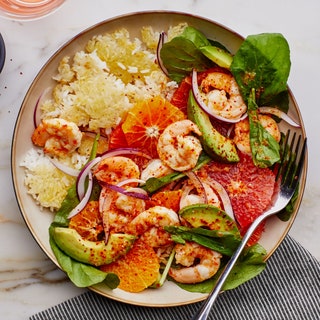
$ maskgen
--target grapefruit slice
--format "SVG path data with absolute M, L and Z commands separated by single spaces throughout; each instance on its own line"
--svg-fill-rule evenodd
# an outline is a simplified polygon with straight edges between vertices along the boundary
M 228 192 L 236 220 L 239 225 L 240 231 L 243 235 L 253 221 L 267 209 L 271 202 L 275 186 L 275 176 L 272 170 L 268 168 L 259 168 L 254 165 L 250 156 L 239 153 L 240 161 L 236 164 L 229 164 L 214 162 L 212 162 L 206 166 L 207 174 L 222 184 L 227 191 Z M 250 244 L 257 242 L 260 238 L 264 228 L 263 223 L 257 230 L 253 238 L 250 239 Z

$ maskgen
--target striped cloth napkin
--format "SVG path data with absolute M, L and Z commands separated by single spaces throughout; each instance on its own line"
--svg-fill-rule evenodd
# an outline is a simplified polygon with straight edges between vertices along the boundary
M 233 290 L 225 292 L 218 297 L 208 319 L 221 320 L 241 319 L 250 320 L 320 320 L 320 262 L 288 235 L 268 261 L 266 270 L 254 279 Z M 33 320 L 87 320 L 91 319 L 98 320 L 118 320 L 122 319 L 131 320 L 172 320 L 184 320 L 191 319 L 200 306 L 201 302 L 184 306 L 164 308 L 154 308 L 135 306 L 122 303 L 103 297 L 93 292 L 89 291 L 81 295 L 73 298 L 58 305 L 34 315 L 28 319 Z

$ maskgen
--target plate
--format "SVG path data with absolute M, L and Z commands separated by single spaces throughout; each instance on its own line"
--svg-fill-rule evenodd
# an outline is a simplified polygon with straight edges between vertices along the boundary
M 30 137 L 34 129 L 33 124 L 33 113 L 38 98 L 45 89 L 53 85 L 52 77 L 56 72 L 59 61 L 66 55 L 72 56 L 76 52 L 83 49 L 88 40 L 95 35 L 111 32 L 122 27 L 128 28 L 132 37 L 139 35 L 139 30 L 144 26 L 151 26 L 156 30 L 160 31 L 178 23 L 186 22 L 202 31 L 207 37 L 222 43 L 232 52 L 236 52 L 243 40 L 242 36 L 231 30 L 213 21 L 196 16 L 179 12 L 157 11 L 145 11 L 120 16 L 99 23 L 83 31 L 60 48 L 49 60 L 40 71 L 31 85 L 25 97 L 18 115 L 14 132 L 12 148 L 12 170 L 15 193 L 21 212 L 30 231 L 39 245 L 50 259 L 59 266 L 49 244 L 48 228 L 52 220 L 52 214 L 41 212 L 39 208 L 27 193 L 24 183 L 24 169 L 19 165 L 27 151 L 33 147 Z M 111 290 L 102 285 L 93 286 L 89 289 L 109 298 L 127 303 L 144 306 L 161 307 L 175 306 L 192 303 L 205 299 L 206 294 L 192 293 L 183 290 L 168 281 L 161 289 L 148 289 L 138 294 L 128 293 L 119 289 Z M 261 239 L 261 244 L 267 249 L 268 257 L 274 252 L 288 232 L 297 214 L 302 197 L 306 178 L 306 166 L 305 166 L 300 186 L 300 192 L 293 215 L 288 222 L 281 222 L 276 216 L 267 221 L 265 231 Z M 295 120 L 301 123 L 301 128 L 295 130 L 300 131 L 305 137 L 305 132 L 298 106 L 291 91 L 289 89 L 289 115 Z M 285 126 L 281 121 L 281 127 Z

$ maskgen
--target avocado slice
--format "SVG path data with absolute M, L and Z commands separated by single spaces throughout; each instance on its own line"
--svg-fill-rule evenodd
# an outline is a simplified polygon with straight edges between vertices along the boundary
M 230 69 L 233 60 L 233 56 L 228 52 L 219 47 L 213 46 L 209 45 L 211 46 L 206 46 L 200 47 L 200 51 L 208 58 L 218 65 L 219 66 L 223 68 Z
M 237 236 L 240 235 L 238 228 L 234 220 L 223 210 L 215 206 L 207 204 L 194 204 L 183 208 L 179 211 L 179 215 L 189 223 L 192 227 L 196 228 L 203 227 L 207 228 L 211 230 L 215 230 L 225 232 L 230 232 Z
M 98 241 L 96 242 L 83 239 L 75 229 L 69 228 L 57 227 L 53 229 L 53 236 L 56 243 L 59 248 L 72 258 L 78 261 L 95 266 L 99 266 L 110 263 L 119 257 L 127 253 L 127 252 L 131 247 L 135 239 L 134 235 L 124 234 L 110 234 L 107 244 L 103 241 Z
M 237 162 L 240 160 L 236 149 L 235 143 L 230 139 L 224 136 L 217 131 L 213 126 L 208 115 L 198 105 L 193 95 L 192 91 L 190 91 L 189 96 L 187 108 L 188 118 L 196 124 L 199 128 L 202 134 L 199 138 L 205 151 L 209 156 L 218 161 L 225 162 Z

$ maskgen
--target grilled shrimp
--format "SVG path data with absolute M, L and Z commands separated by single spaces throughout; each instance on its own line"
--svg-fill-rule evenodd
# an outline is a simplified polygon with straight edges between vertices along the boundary
M 234 141 L 238 149 L 242 152 L 247 154 L 251 154 L 250 139 L 250 129 L 249 122 L 248 118 L 242 120 L 235 124 L 235 132 Z M 258 118 L 262 126 L 274 137 L 277 142 L 279 142 L 281 137 L 281 133 L 279 128 L 275 120 L 271 117 L 267 115 L 259 114 Z
M 158 141 L 157 148 L 159 156 L 162 162 L 174 170 L 179 171 L 185 171 L 194 168 L 197 162 L 202 149 L 199 139 L 190 134 L 194 133 L 201 137 L 201 132 L 195 123 L 189 120 L 180 120 L 182 121 L 175 122 L 169 125 L 160 136 Z
M 139 214 L 145 210 L 145 202 L 144 200 L 122 194 L 112 190 L 106 187 L 103 187 L 100 193 L 99 206 L 99 211 L 101 212 L 104 231 L 105 233 L 105 241 L 107 242 L 110 233 L 116 232 L 117 233 L 121 232 L 125 232 L 127 225 Z
M 144 170 L 142 170 L 141 175 L 141 179 L 145 181 L 152 177 L 158 178 L 164 176 L 173 172 L 173 170 L 162 162 L 160 159 L 154 159 L 150 161 Z
M 121 156 L 111 157 L 102 159 L 98 164 L 97 168 L 94 170 L 94 174 L 97 179 L 104 182 L 111 184 L 116 184 L 124 180 L 129 179 L 138 179 L 140 176 L 140 172 L 139 168 L 135 162 L 129 158 Z
M 175 268 L 170 268 L 169 274 L 172 278 L 178 282 L 183 283 L 198 283 L 208 279 L 212 277 L 218 270 L 220 266 L 220 261 L 223 256 L 219 253 L 193 242 L 187 242 L 184 244 L 177 244 L 175 247 L 175 256 L 176 262 L 184 267 L 179 269 Z M 194 264 L 196 260 L 199 260 L 199 263 L 195 265 Z
M 158 247 L 167 245 L 172 243 L 170 234 L 166 232 L 163 228 L 164 226 L 175 225 L 179 225 L 180 223 L 179 218 L 176 212 L 172 210 L 165 207 L 159 206 L 154 206 L 144 211 L 139 214 L 128 224 L 126 232 L 133 235 L 141 237 L 142 240 L 146 242 L 153 247 Z
M 224 118 L 232 120 L 240 118 L 246 111 L 247 107 L 240 93 L 239 88 L 233 76 L 222 72 L 211 72 L 202 80 L 200 85 L 202 93 L 201 94 L 203 100 L 207 105 L 208 107 L 212 109 L 215 114 Z
M 76 150 L 80 146 L 82 137 L 82 133 L 76 124 L 70 121 L 65 120 L 60 118 L 56 118 L 52 119 L 44 119 L 35 130 L 32 135 L 32 141 L 35 146 L 43 147 L 44 152 L 53 155 L 59 156 L 63 156 Z
M 149 229 L 153 227 L 162 227 L 172 225 L 179 225 L 179 218 L 176 212 L 172 210 L 162 206 L 154 206 L 142 212 L 134 218 L 128 226 L 127 231 L 128 233 L 133 234 L 137 236 L 141 235 Z

